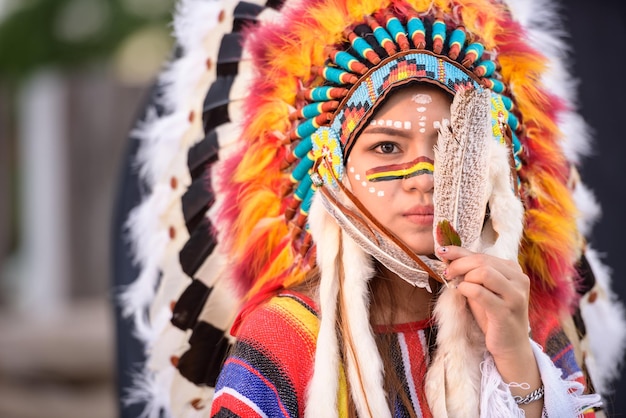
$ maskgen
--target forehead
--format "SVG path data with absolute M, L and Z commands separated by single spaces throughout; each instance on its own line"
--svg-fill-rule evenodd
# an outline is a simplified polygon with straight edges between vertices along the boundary
M 427 83 L 420 83 L 401 87 L 388 96 L 386 102 L 381 105 L 374 114 L 373 118 L 384 116 L 391 116 L 394 114 L 409 116 L 427 112 L 445 115 L 449 113 L 452 100 L 451 95 L 442 89 Z

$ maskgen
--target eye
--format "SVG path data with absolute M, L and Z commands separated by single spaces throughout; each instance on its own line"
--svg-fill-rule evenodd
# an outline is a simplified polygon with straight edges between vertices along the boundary
M 399 150 L 398 146 L 394 143 L 390 142 L 383 142 L 385 143 L 380 143 L 373 148 L 376 151 L 382 154 L 389 154 L 394 153 L 399 151 Z

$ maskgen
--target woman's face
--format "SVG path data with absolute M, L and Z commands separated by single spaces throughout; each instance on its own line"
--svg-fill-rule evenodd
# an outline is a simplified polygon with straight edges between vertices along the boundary
M 427 85 L 414 85 L 403 88 L 392 94 L 387 101 L 374 115 L 370 123 L 360 134 L 347 161 L 347 175 L 354 194 L 375 218 L 418 254 L 432 254 L 434 248 L 433 233 L 433 149 L 438 137 L 438 127 L 442 120 L 450 117 L 450 96 L 438 87 Z

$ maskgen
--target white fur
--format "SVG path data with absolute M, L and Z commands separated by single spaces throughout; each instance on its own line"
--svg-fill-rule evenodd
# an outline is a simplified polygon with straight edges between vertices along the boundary
M 584 236 L 590 236 L 594 223 L 601 217 L 602 211 L 600 206 L 595 197 L 592 190 L 580 181 L 576 185 L 573 191 L 573 197 L 577 207 L 580 212 L 580 215 L 577 220 L 577 226 L 580 232 Z
M 481 379 L 480 368 L 485 352 L 484 337 L 468 307 L 465 298 L 454 288 L 443 287 L 434 310 L 434 316 L 439 326 L 437 337 L 437 349 L 433 360 L 427 372 L 425 389 L 428 402 L 434 417 L 444 417 L 463 418 L 477 417 L 479 412 L 480 384 Z
M 351 351 L 347 349 L 347 373 L 352 395 L 359 417 L 385 418 L 392 416 L 388 406 L 384 389 L 382 360 L 379 353 L 369 319 L 369 292 L 368 283 L 374 272 L 370 256 L 363 251 L 347 234 L 343 234 L 343 258 L 342 263 L 345 273 L 345 279 L 343 297 L 343 304 L 347 309 L 344 313 L 346 322 L 354 343 L 355 358 L 351 355 Z M 347 339 L 344 335 L 344 344 L 348 347 Z M 362 374 L 358 375 L 357 365 Z
M 522 236 L 524 211 L 522 203 L 513 192 L 510 167 L 508 160 L 510 151 L 505 146 L 491 140 L 490 147 L 490 155 L 489 178 L 492 189 L 489 199 L 491 225 L 498 235 L 495 244 L 482 250 L 486 253 L 510 260 L 517 260 L 520 240 Z
M 320 196 L 318 192 L 312 202 L 309 217 L 310 232 L 316 242 L 323 242 L 324 246 L 318 246 L 317 255 L 317 263 L 321 271 L 320 286 L 320 299 L 321 319 L 319 332 L 317 340 L 313 376 L 307 389 L 307 397 L 305 417 L 309 418 L 326 417 L 331 418 L 339 416 L 337 402 L 339 363 L 340 358 L 336 328 L 336 314 L 338 299 L 338 279 L 337 268 L 339 264 L 338 256 L 341 232 L 338 226 L 326 211 L 320 201 Z

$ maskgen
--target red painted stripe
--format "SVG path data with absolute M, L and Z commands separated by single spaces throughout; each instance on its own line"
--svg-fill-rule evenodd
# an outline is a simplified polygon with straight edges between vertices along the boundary
M 431 164 L 435 164 L 433 160 L 425 156 L 421 156 L 410 162 L 390 165 L 378 167 L 367 170 L 366 175 L 374 174 L 382 172 L 391 171 L 402 170 L 410 168 L 421 162 L 426 162 Z

